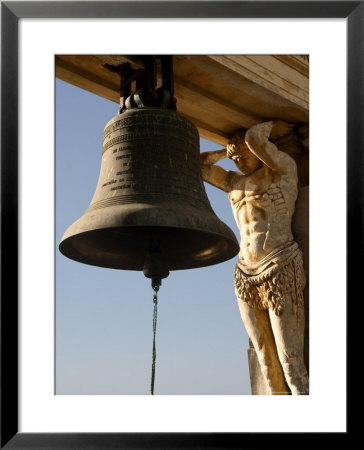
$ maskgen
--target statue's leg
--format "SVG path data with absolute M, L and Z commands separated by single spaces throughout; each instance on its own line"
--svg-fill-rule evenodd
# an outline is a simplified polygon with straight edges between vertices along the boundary
M 285 381 L 284 375 L 277 352 L 274 336 L 271 327 L 268 311 L 256 309 L 251 307 L 245 302 L 239 299 L 238 302 L 242 319 L 248 334 L 254 346 L 260 365 L 264 377 L 271 394 L 278 395 L 289 395 L 290 391 Z
M 291 390 L 293 395 L 304 395 L 309 393 L 309 383 L 307 371 L 304 362 L 304 314 L 303 305 L 296 305 L 296 310 L 294 311 L 291 298 L 289 295 L 285 298 L 284 305 L 284 310 L 279 317 L 271 310 L 269 310 L 270 321 L 274 335 L 279 358 L 285 375 L 286 380 Z

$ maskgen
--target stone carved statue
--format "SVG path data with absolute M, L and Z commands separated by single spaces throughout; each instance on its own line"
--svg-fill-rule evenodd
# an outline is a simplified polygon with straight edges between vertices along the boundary
M 228 193 L 234 216 L 241 235 L 239 259 L 235 267 L 235 289 L 242 319 L 256 352 L 269 392 L 275 395 L 301 395 L 308 394 L 308 376 L 304 361 L 304 309 L 303 290 L 305 286 L 305 276 L 303 268 L 302 254 L 294 240 L 291 230 L 291 221 L 297 196 L 297 167 L 293 159 L 287 154 L 279 150 L 270 139 L 286 135 L 292 130 L 293 126 L 281 121 L 270 121 L 253 126 L 247 131 L 238 132 L 229 142 L 226 149 L 201 153 L 201 166 L 203 180 Z M 213 164 L 226 157 L 233 160 L 239 171 L 227 171 Z

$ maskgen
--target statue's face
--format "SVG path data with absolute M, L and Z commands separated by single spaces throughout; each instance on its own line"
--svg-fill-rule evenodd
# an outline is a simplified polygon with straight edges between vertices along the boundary
M 233 153 L 230 157 L 234 162 L 237 167 L 243 175 L 248 175 L 254 172 L 260 165 L 260 161 L 248 148 L 245 144 L 244 145 L 240 145 L 236 152 Z

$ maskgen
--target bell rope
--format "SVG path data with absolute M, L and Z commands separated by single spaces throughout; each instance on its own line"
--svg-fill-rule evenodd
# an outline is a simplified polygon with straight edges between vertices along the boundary
M 156 353 L 156 348 L 155 339 L 156 335 L 157 317 L 157 313 L 158 299 L 157 294 L 161 285 L 161 279 L 152 279 L 152 288 L 154 292 L 153 299 L 154 306 L 153 315 L 153 340 L 152 361 L 151 384 L 151 395 L 154 395 L 155 369 Z

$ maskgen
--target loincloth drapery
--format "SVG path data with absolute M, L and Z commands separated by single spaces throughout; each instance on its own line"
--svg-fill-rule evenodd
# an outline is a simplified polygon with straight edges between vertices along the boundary
M 302 252 L 299 249 L 297 243 L 293 242 L 287 246 L 269 255 L 262 261 L 254 267 L 247 267 L 240 258 L 234 268 L 234 284 L 237 297 L 242 301 L 246 302 L 250 307 L 264 310 L 269 308 L 273 310 L 279 317 L 285 309 L 285 300 L 290 296 L 294 313 L 298 316 L 303 312 L 303 290 L 305 286 L 305 276 L 303 266 Z

